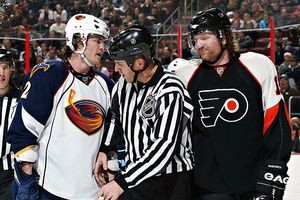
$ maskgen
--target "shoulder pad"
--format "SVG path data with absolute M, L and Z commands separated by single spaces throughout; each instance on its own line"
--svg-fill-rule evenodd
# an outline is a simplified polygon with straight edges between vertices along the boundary
M 180 58 L 176 58 L 178 59 L 173 60 L 168 66 L 167 70 L 174 74 L 178 76 L 184 84 L 186 87 L 189 80 L 193 73 L 202 62 L 202 60 L 201 59 L 197 59 L 187 60 Z

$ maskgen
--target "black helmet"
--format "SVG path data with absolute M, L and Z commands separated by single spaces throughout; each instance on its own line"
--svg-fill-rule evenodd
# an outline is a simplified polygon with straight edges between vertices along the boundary
M 0 61 L 9 61 L 9 65 L 12 66 L 13 64 L 13 56 L 11 52 L 6 49 L 2 48 L 0 48 Z
M 134 58 L 138 55 L 142 55 L 147 60 L 151 60 L 153 57 L 155 53 L 154 46 L 154 39 L 149 31 L 144 27 L 140 25 L 135 25 L 125 29 L 118 34 L 113 38 L 111 42 L 109 51 L 110 55 L 113 60 L 125 60 L 130 68 L 132 68 L 134 60 Z
M 231 24 L 229 19 L 227 15 L 219 9 L 217 8 L 212 8 L 210 9 L 205 11 L 201 11 L 196 14 L 193 18 L 191 22 L 188 27 L 188 31 L 191 39 L 193 42 L 193 36 L 199 32 L 212 31 L 213 31 L 218 38 L 224 38 L 225 36 L 225 31 L 230 31 L 230 28 Z

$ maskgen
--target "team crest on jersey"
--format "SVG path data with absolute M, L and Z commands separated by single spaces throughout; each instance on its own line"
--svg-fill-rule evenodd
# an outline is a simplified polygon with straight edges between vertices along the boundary
M 50 65 L 45 63 L 40 63 L 36 65 L 32 68 L 32 69 L 30 73 L 30 79 L 32 77 L 35 72 L 41 69 L 45 72 L 49 69 Z
M 75 91 L 71 90 L 69 98 L 69 101 L 70 105 L 65 108 L 65 111 L 68 117 L 73 124 L 85 133 L 90 136 L 99 131 L 102 126 L 104 122 L 105 114 L 105 109 L 98 103 L 94 101 L 88 100 L 83 100 L 72 103 L 74 102 L 72 100 L 75 95 Z
M 151 94 L 147 96 L 145 100 L 144 104 L 142 108 L 142 116 L 145 118 L 150 118 L 154 115 L 155 111 L 155 106 L 156 102 L 155 98 L 155 94 Z
M 234 89 L 217 89 L 213 90 L 207 90 L 199 91 L 199 99 L 201 118 L 202 124 L 206 127 L 214 127 L 219 119 L 230 123 L 236 122 L 242 119 L 246 114 L 248 110 L 249 104 L 248 106 L 248 101 L 246 97 L 243 93 L 238 90 Z

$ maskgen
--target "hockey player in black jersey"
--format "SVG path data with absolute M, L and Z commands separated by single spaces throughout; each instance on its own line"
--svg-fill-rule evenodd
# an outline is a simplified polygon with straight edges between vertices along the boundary
M 113 88 L 111 109 L 113 118 L 109 128 L 108 135 L 105 140 L 106 145 L 111 144 L 111 138 L 119 134 L 125 139 L 126 161 L 126 165 L 125 170 L 115 176 L 115 180 L 103 185 L 98 194 L 102 199 L 121 200 L 191 200 L 191 191 L 190 172 L 193 167 L 193 159 L 191 141 L 191 123 L 192 109 L 190 97 L 182 82 L 173 74 L 164 72 L 164 71 L 159 61 L 153 57 L 155 53 L 154 45 L 154 41 L 149 31 L 142 26 L 136 25 L 122 31 L 114 37 L 110 46 L 110 52 L 111 56 L 115 61 L 115 70 L 122 75 Z M 95 168 L 99 167 L 100 163 Z
M 251 52 L 239 55 L 237 45 L 230 27 L 230 22 L 227 16 L 219 9 L 213 8 L 208 10 L 199 12 L 193 18 L 188 27 L 189 35 L 192 43 L 202 58 L 202 62 L 193 73 L 187 85 L 194 106 L 193 129 L 193 148 L 195 159 L 194 181 L 196 186 L 195 195 L 195 200 L 282 200 L 288 178 L 286 165 L 289 160 L 291 151 L 291 131 L 286 107 L 283 98 L 278 89 L 278 78 L 274 64 L 266 56 Z

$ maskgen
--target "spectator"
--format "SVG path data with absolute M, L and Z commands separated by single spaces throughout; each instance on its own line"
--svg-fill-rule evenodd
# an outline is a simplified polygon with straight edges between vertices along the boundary
M 278 25 L 276 26 L 281 26 L 290 25 L 292 22 L 292 18 L 287 11 L 287 9 L 286 8 L 282 8 L 281 10 L 281 14 L 280 15 L 275 23 Z
M 256 2 L 255 1 L 252 5 L 251 15 L 253 20 L 255 20 L 258 24 L 263 18 L 263 14 L 268 11 L 266 11 L 261 7 L 260 3 Z
M 134 12 L 132 18 L 133 18 L 133 22 L 136 23 L 138 23 L 138 19 L 139 17 L 140 11 L 139 7 L 135 7 L 137 8 L 134 8 Z
M 36 64 L 42 63 L 44 61 L 44 57 L 41 55 L 37 55 L 36 58 Z
M 98 18 L 101 17 L 101 11 L 96 1 L 97 0 L 91 0 L 87 7 L 87 12 L 92 15 Z
M 300 93 L 296 88 L 290 87 L 289 80 L 289 79 L 288 75 L 284 74 L 283 73 L 280 77 L 280 81 L 279 84 L 281 93 L 282 93 L 287 106 L 289 106 L 288 101 L 289 103 L 289 98 L 292 96 L 296 96 L 300 95 Z
M 276 48 L 275 55 L 275 65 L 278 66 L 282 63 L 284 62 L 284 53 L 287 51 L 285 51 L 283 46 L 281 42 L 276 42 L 275 45 L 275 50 Z
M 23 17 L 22 11 L 20 5 L 16 4 L 13 7 L 13 12 L 12 17 L 11 15 L 9 19 L 10 21 L 11 27 L 15 27 L 21 24 L 19 23 L 22 21 Z
M 118 13 L 117 14 L 117 10 L 116 8 L 112 8 L 110 20 L 109 19 L 110 23 L 110 26 L 117 27 L 121 26 L 122 24 L 122 20 Z
M 120 15 L 122 16 L 131 15 L 133 14 L 133 10 L 130 5 L 128 1 L 126 0 L 125 0 L 121 3 L 123 4 L 119 7 Z
M 296 60 L 294 56 L 293 56 L 289 59 L 290 67 L 289 65 L 289 70 L 285 73 L 291 78 L 293 78 L 296 86 L 292 85 L 290 81 L 290 86 L 293 87 L 297 88 L 299 91 L 300 87 L 300 65 L 297 60 Z
M 243 29 L 244 27 L 244 22 L 241 18 L 239 13 L 237 12 L 233 12 L 233 16 L 231 21 L 232 27 L 235 31 L 236 30 Z
M 9 51 L 11 56 L 12 56 L 13 59 L 18 59 L 19 54 L 19 50 L 13 47 L 12 46 L 11 39 L 7 38 L 4 38 L 2 42 L 2 46 L 0 48 L 3 48 Z
M 18 100 L 21 91 L 16 88 L 15 84 L 11 81 L 13 71 L 12 70 L 13 65 L 12 59 L 13 59 L 12 55 L 8 50 L 0 48 L 0 79 L 1 77 L 0 86 L 0 114 L 1 118 L 0 129 L 1 129 L 0 134 L 0 145 L 1 150 L 0 163 L 0 186 L 1 190 L 0 195 L 0 199 L 5 200 L 13 200 L 12 191 L 12 183 L 14 175 L 13 168 L 13 155 L 11 151 L 11 147 L 6 141 L 6 135 L 13 117 L 14 112 L 13 112 Z
M 264 12 L 263 17 L 264 18 L 260 20 L 259 24 L 259 28 L 261 29 L 265 29 L 270 28 L 270 17 L 268 13 L 266 12 Z
M 240 16 L 243 16 L 245 12 L 246 13 L 250 13 L 251 11 L 251 7 L 247 1 L 242 1 L 241 6 L 238 13 L 239 13 Z
M 137 24 L 145 27 L 151 32 L 152 32 L 152 25 L 151 21 L 150 21 L 146 18 L 144 13 L 140 13 L 138 16 L 138 19 Z
M 43 19 L 43 20 L 45 23 L 54 21 L 54 17 L 53 10 L 49 8 L 49 5 L 47 4 L 46 3 L 40 11 L 40 13 L 39 18 Z
M 37 31 L 40 35 L 41 34 L 42 37 L 46 37 L 44 36 L 48 35 L 49 31 L 49 27 L 47 23 L 45 23 L 43 18 L 38 18 L 38 22 L 37 23 L 33 25 L 33 29 Z
M 54 31 L 59 37 L 63 37 L 65 35 L 65 31 L 66 25 L 65 23 L 61 22 L 61 16 L 59 15 L 57 15 L 55 19 L 55 23 L 50 26 L 49 31 L 49 32 L 53 32 Z
M 251 13 L 244 13 L 243 16 L 244 25 L 244 29 L 253 29 L 257 28 L 257 24 L 255 20 L 253 19 L 252 18 L 250 14 Z
M 69 16 L 75 16 L 73 15 L 85 13 L 85 9 L 81 6 L 81 4 L 80 0 L 74 0 L 73 5 L 68 13 L 71 15 Z
M 101 15 L 100 19 L 104 21 L 104 22 L 108 24 L 109 27 L 110 25 L 110 23 L 111 17 L 109 13 L 109 9 L 110 8 L 106 7 L 102 9 Z
M 62 61 L 62 59 L 57 56 L 57 50 L 55 49 L 50 49 L 48 53 L 46 58 L 45 58 L 43 62 L 46 63 L 48 63 L 56 61 Z
M 292 132 L 292 151 L 299 153 L 300 153 L 300 138 L 299 140 L 300 136 L 300 118 L 296 116 L 291 118 Z
M 151 10 L 153 5 L 152 4 L 151 0 L 144 0 L 144 4 L 143 2 L 140 6 L 140 10 L 142 14 L 143 12 L 145 16 L 150 16 L 151 14 Z
M 66 23 L 68 18 L 67 17 L 67 11 L 60 5 L 62 4 L 56 4 L 54 13 L 53 14 L 55 20 L 57 16 L 60 16 L 61 17 L 61 21 L 64 23 Z
M 285 52 L 283 56 L 284 60 L 285 61 L 281 63 L 278 67 L 278 71 L 279 75 L 282 75 L 288 71 L 290 63 L 289 62 L 289 61 L 292 56 L 293 55 L 289 52 Z
M 184 39 L 182 43 L 182 58 L 185 59 L 190 59 L 192 57 L 191 48 L 189 47 L 188 40 L 186 39 Z
M 239 46 L 241 48 L 248 49 L 252 47 L 253 47 L 253 45 L 254 43 L 252 38 L 243 31 L 239 31 L 238 34 L 239 38 L 238 36 Z
M 274 21 L 277 23 L 279 17 L 281 13 L 280 8 L 279 2 L 277 1 L 275 1 L 271 3 L 272 8 L 273 9 L 269 10 L 269 15 L 274 17 Z
M 162 66 L 166 67 L 169 63 L 170 64 L 173 59 L 172 58 L 172 50 L 168 47 L 164 47 L 163 51 L 163 55 L 161 59 L 161 62 Z

